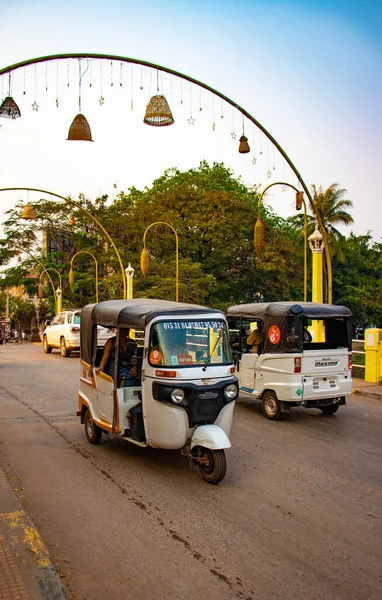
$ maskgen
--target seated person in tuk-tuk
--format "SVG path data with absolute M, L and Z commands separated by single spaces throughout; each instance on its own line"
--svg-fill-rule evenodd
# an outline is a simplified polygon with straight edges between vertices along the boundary
M 247 344 L 248 346 L 252 346 L 252 353 L 256 353 L 259 354 L 259 350 L 261 349 L 261 345 L 263 336 L 262 327 L 262 322 L 260 321 L 258 322 L 257 323 L 257 328 L 253 330 L 250 334 L 247 339 Z
M 118 365 L 118 387 L 132 387 L 141 385 L 138 376 L 138 370 L 136 354 L 137 344 L 130 336 L 130 328 L 120 328 L 119 344 Z M 106 342 L 100 364 L 95 370 L 98 375 L 102 370 L 114 379 L 114 369 L 116 350 L 116 337 L 112 337 Z

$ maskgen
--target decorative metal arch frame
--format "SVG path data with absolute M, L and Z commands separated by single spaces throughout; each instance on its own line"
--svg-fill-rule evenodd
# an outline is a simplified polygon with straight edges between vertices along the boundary
M 288 155 L 266 128 L 242 107 L 225 95 L 208 85 L 198 80 L 187 75 L 169 68 L 148 61 L 115 55 L 92 53 L 72 53 L 68 54 L 49 55 L 26 60 L 4 68 L 0 70 L 0 76 L 30 65 L 57 60 L 68 59 L 95 59 L 117 61 L 138 65 L 158 70 L 180 78 L 189 82 L 210 92 L 224 101 L 236 109 L 259 129 L 278 150 L 292 170 L 307 196 L 314 211 L 326 250 L 325 254 L 328 274 L 328 302 L 332 304 L 332 269 L 327 235 L 320 216 L 315 209 L 314 202 L 307 186 L 299 172 Z

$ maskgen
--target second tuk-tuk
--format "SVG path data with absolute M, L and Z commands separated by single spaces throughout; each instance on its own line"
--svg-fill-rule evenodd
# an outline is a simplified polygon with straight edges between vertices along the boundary
M 224 478 L 226 470 L 225 449 L 231 446 L 229 438 L 235 401 L 238 394 L 238 383 L 229 342 L 228 328 L 224 314 L 217 310 L 195 305 L 151 299 L 136 299 L 130 300 L 113 300 L 85 306 L 81 313 L 81 335 L 80 386 L 78 398 L 78 412 L 90 443 L 99 444 L 103 433 L 113 433 L 136 445 L 167 449 L 181 449 L 199 469 L 201 475 L 205 481 L 216 485 Z M 99 371 L 102 352 L 97 343 L 97 325 L 116 328 L 112 370 Z M 132 348 L 131 361 L 134 366 L 134 378 L 121 380 L 119 376 L 121 330 L 129 328 L 135 343 L 129 342 Z
M 270 302 L 237 305 L 229 308 L 227 313 L 230 332 L 236 333 L 233 346 L 241 393 L 261 400 L 263 413 L 268 419 L 277 420 L 282 412 L 286 412 L 293 406 L 318 408 L 325 414 L 334 414 L 340 406 L 346 403 L 346 397 L 352 392 L 352 334 L 351 313 L 346 307 L 308 302 Z M 253 350 L 248 345 L 250 331 L 260 325 L 259 344 Z

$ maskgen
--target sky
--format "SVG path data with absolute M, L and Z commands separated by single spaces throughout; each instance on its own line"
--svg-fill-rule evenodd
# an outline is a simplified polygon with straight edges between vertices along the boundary
M 326 188 L 335 182 L 348 191 L 345 197 L 353 201 L 353 226 L 339 228 L 345 235 L 370 233 L 380 243 L 382 231 L 380 178 L 382 151 L 382 0 L 343 1 L 285 0 L 140 0 L 44 1 L 0 0 L 0 69 L 42 56 L 76 53 L 92 53 L 133 58 L 171 69 L 200 81 L 232 100 L 265 128 L 287 154 L 309 189 L 312 184 Z M 280 180 L 299 188 L 297 176 L 264 134 L 232 106 L 215 95 L 180 78 L 153 69 L 114 60 L 55 60 L 15 70 L 11 79 L 11 94 L 23 114 L 18 120 L 0 119 L 0 187 L 36 187 L 76 199 L 81 192 L 91 200 L 104 193 L 113 198 L 118 191 L 148 186 L 168 168 L 188 169 L 197 167 L 201 160 L 223 162 L 248 186 L 260 189 Z M 176 123 L 170 127 L 149 127 L 142 122 L 146 104 L 157 91 L 168 99 Z M 282 217 L 295 215 L 294 191 L 275 185 L 264 196 L 264 202 Z M 67 141 L 69 126 L 79 110 L 79 65 L 81 69 L 81 110 L 90 124 L 94 142 Z M 0 193 L 2 214 L 18 200 L 36 200 L 42 195 L 24 192 Z M 238 154 L 239 138 L 244 132 L 252 150 L 247 154 Z M 9 93 L 9 75 L 0 77 L 2 99 Z

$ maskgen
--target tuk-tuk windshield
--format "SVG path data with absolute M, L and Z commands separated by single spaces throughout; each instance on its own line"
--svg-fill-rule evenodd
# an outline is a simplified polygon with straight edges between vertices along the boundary
M 224 320 L 208 319 L 206 320 L 170 320 L 156 323 L 151 327 L 149 353 L 149 362 L 153 365 L 190 367 L 202 364 L 218 365 L 229 364 L 233 362 L 229 341 L 227 327 Z

